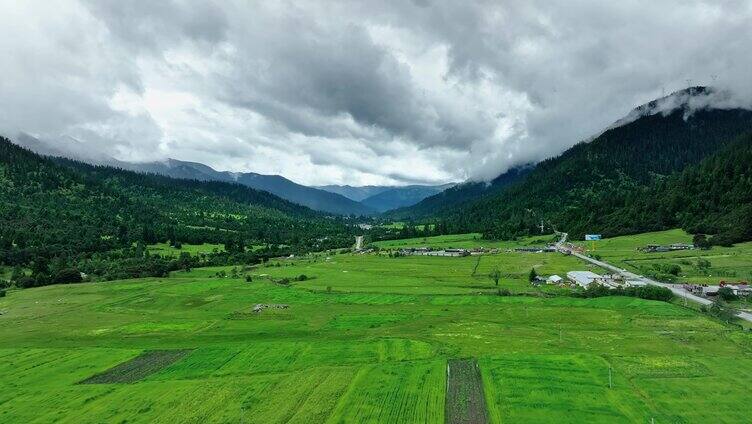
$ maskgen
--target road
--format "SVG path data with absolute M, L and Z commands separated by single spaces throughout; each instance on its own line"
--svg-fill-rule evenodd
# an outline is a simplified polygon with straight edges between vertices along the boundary
M 621 275 L 627 279 L 639 281 L 649 284 L 667 288 L 673 292 L 677 296 L 702 305 L 710 305 L 714 302 L 706 298 L 695 295 L 681 287 L 672 284 L 662 283 L 617 267 L 606 262 L 595 259 L 579 253 L 566 246 L 567 233 L 560 233 L 562 237 L 555 245 L 556 249 L 561 253 L 568 254 L 607 270 L 612 273 Z M 737 313 L 738 317 L 747 321 L 752 322 L 752 314 L 747 312 L 741 311 Z

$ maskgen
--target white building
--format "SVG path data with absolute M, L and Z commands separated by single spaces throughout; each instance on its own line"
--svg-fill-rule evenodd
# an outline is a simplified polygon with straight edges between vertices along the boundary
M 562 282 L 563 278 L 557 275 L 551 275 L 546 279 L 547 284 L 559 284 Z
M 567 278 L 572 282 L 586 289 L 591 283 L 597 282 L 602 284 L 604 282 L 604 278 L 597 274 L 590 271 L 571 271 L 567 273 Z

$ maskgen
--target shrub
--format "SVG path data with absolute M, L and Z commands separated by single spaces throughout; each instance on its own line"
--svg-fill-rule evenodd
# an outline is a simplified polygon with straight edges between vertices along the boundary
M 656 300 L 668 302 L 673 298 L 673 294 L 670 289 L 663 287 L 651 285 L 634 287 L 618 288 L 612 289 L 602 285 L 595 283 L 590 285 L 577 296 L 589 298 L 612 296 L 624 296 L 635 297 L 648 300 Z
M 6 290 L 4 289 L 0 289 L 0 298 L 5 297 L 6 295 Z
M 535 282 L 538 276 L 538 275 L 535 269 L 536 268 L 531 268 L 531 270 L 528 277 L 530 282 Z
M 305 274 L 301 274 L 295 279 L 298 281 L 304 281 L 308 280 L 308 278 Z
M 59 271 L 55 276 L 53 280 L 55 284 L 64 284 L 77 283 L 82 281 L 81 273 L 77 269 L 71 268 L 66 268 Z
M 733 290 L 729 287 L 721 287 L 718 291 L 717 296 L 721 299 L 725 301 L 730 301 L 737 300 L 738 296 L 734 294 Z
M 248 275 L 245 276 L 245 281 L 249 283 L 251 283 L 253 281 L 252 276 Z
M 36 279 L 33 278 L 28 276 L 23 276 L 16 281 L 16 285 L 21 288 L 27 288 L 36 287 L 37 283 Z

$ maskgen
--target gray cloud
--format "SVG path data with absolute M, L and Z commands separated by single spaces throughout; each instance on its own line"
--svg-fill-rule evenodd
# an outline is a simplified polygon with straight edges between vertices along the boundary
M 0 52 L 6 64 L 0 84 L 0 131 L 11 136 L 22 132 L 79 151 L 86 148 L 125 160 L 153 160 L 167 157 L 204 162 L 221 169 L 282 174 L 303 183 L 409 183 L 492 178 L 514 165 L 541 160 L 599 132 L 638 105 L 693 83 L 716 85 L 727 94 L 700 99 L 718 105 L 751 105 L 752 91 L 748 70 L 752 65 L 752 1 L 624 1 L 616 3 L 590 0 L 556 3 L 533 0 L 484 1 L 290 2 L 97 1 L 63 0 L 54 11 L 41 1 L 15 2 L 0 0 Z

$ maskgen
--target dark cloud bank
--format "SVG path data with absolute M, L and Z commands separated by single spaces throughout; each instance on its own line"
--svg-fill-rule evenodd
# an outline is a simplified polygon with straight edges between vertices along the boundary
M 752 1 L 635 1 L 605 2 L 481 1 L 307 2 L 69 1 L 56 3 L 0 1 L 0 52 L 5 66 L 0 84 L 0 132 L 10 136 L 25 133 L 59 144 L 59 148 L 137 161 L 173 158 L 203 162 L 220 169 L 281 174 L 305 184 L 347 183 L 352 184 L 429 183 L 492 178 L 513 165 L 541 160 L 595 134 L 629 112 L 635 106 L 688 85 L 714 85 L 727 92 L 719 106 L 750 106 L 752 94 L 749 72 L 752 67 Z

